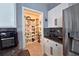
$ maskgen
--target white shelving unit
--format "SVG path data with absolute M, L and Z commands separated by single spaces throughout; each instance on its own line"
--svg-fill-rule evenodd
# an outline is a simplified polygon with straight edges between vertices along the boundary
M 29 11 L 25 11 L 29 13 L 25 13 L 25 35 L 26 43 L 30 42 L 28 43 L 30 43 L 40 40 L 41 34 L 41 22 L 39 16 L 41 16 L 37 14 L 33 14 Z

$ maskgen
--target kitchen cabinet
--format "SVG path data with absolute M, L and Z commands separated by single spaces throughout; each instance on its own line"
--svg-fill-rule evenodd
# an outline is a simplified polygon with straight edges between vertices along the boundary
M 52 42 L 50 39 L 51 44 L 50 42 L 50 49 L 52 46 L 52 50 L 53 50 L 51 55 L 58 56 L 62 56 L 63 54 L 63 45 L 52 40 Z M 51 51 L 50 52 L 51 54 Z
M 16 7 L 14 3 L 4 3 L 0 4 L 0 27 L 3 28 L 12 28 L 10 27 L 15 28 L 16 26 Z
M 70 6 L 74 4 L 70 4 L 66 3 L 67 4 L 61 3 L 63 4 L 60 4 L 52 9 L 48 11 L 48 27 L 62 27 L 63 22 L 62 24 L 63 20 L 63 13 L 62 13 L 64 9 L 68 8 Z
M 44 39 L 45 46 L 44 50 L 45 48 L 45 53 L 50 56 L 62 56 L 63 54 L 63 45 L 52 40 L 45 38 Z
M 44 51 L 46 55 L 50 55 L 50 43 L 49 39 L 45 38 L 44 39 Z

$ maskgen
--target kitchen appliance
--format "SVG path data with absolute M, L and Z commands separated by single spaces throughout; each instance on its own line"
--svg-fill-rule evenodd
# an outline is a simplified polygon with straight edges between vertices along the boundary
M 73 56 L 79 55 L 79 4 L 76 4 L 68 8 L 63 11 L 64 19 L 64 24 L 63 22 L 64 26 L 64 47 L 63 45 L 64 49 L 63 47 L 64 51 L 64 55 L 68 56 L 66 55 Z
M 17 44 L 17 32 L 15 31 L 5 30 L 1 30 L 0 33 L 0 49 L 10 48 L 11 47 L 15 47 Z

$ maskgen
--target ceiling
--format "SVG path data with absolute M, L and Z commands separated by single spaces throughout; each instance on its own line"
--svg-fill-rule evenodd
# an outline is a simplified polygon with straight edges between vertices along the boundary
M 45 6 L 46 6 L 48 10 L 49 10 L 55 7 L 61 3 L 40 3 L 40 5 Z
M 48 10 L 49 10 L 55 7 L 61 3 L 48 3 L 47 6 Z

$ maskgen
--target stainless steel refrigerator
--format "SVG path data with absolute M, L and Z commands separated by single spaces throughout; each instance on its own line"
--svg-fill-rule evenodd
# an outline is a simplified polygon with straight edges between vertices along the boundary
M 75 56 L 79 55 L 79 4 L 76 4 L 68 8 L 63 11 L 63 18 L 64 22 L 63 23 L 64 27 L 63 25 L 64 29 L 64 41 L 63 39 L 64 43 L 64 47 L 63 45 L 64 49 L 63 47 L 64 55 L 67 56 Z

